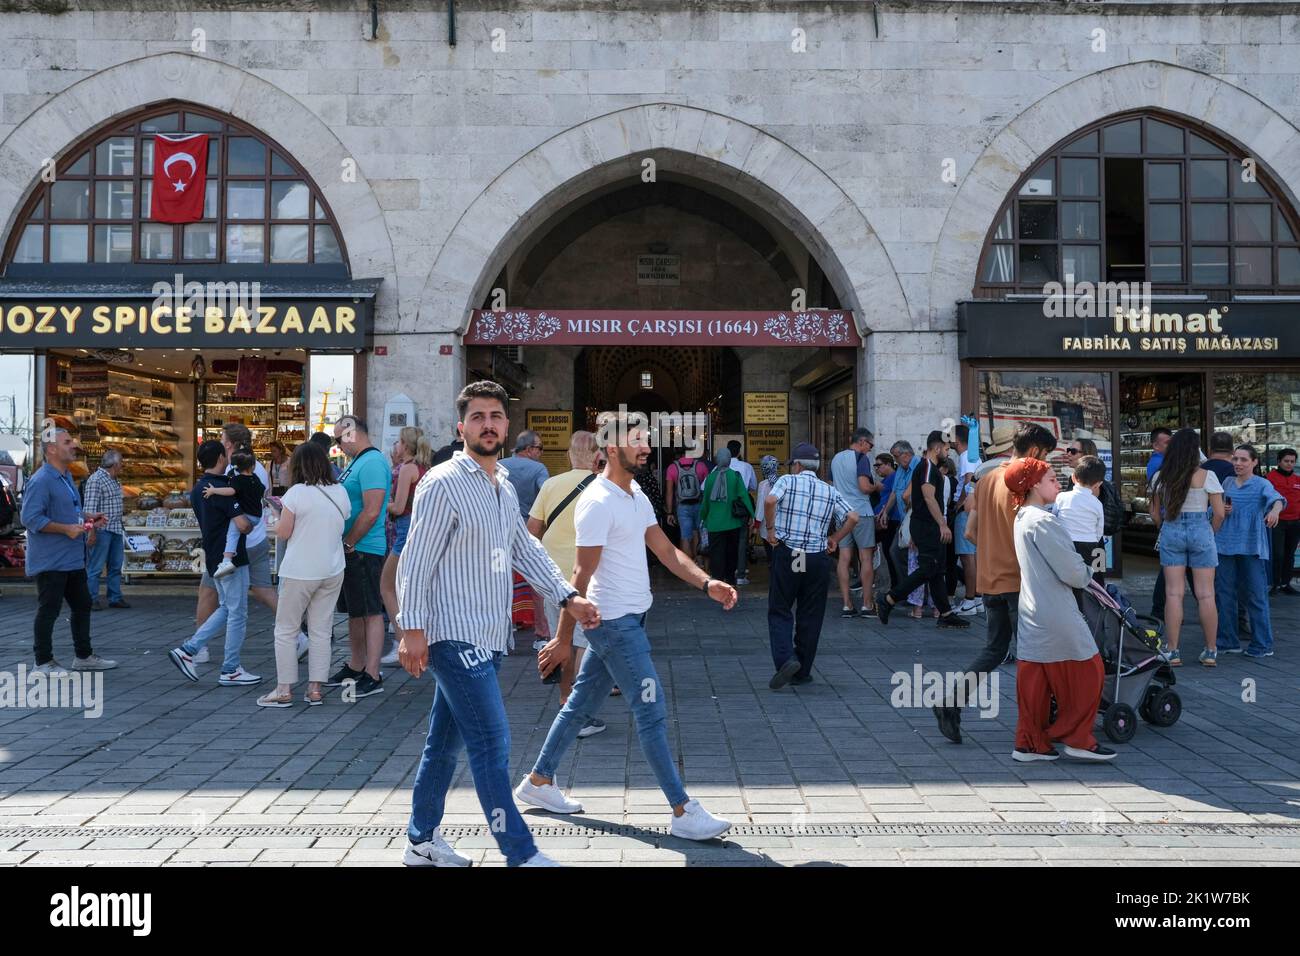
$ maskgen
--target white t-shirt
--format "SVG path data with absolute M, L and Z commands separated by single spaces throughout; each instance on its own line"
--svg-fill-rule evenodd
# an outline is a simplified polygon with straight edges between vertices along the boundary
M 286 549 L 279 570 L 279 577 L 302 580 L 325 580 L 343 572 L 345 564 L 342 536 L 346 519 L 351 513 L 351 505 L 347 492 L 341 484 L 315 485 L 296 484 L 288 488 L 282 499 L 283 509 L 294 514 L 294 526 L 291 536 L 281 545 Z
M 1084 488 L 1076 488 L 1059 494 L 1055 502 L 1057 514 L 1065 525 L 1072 541 L 1093 544 L 1104 538 L 1104 511 L 1100 500 Z
M 756 490 L 756 475 L 752 465 L 745 461 L 733 457 L 729 467 L 741 475 L 745 483 L 745 488 L 751 492 Z
M 609 621 L 630 614 L 640 614 L 648 610 L 652 602 L 645 548 L 645 529 L 657 524 L 653 506 L 634 480 L 631 495 L 600 474 L 575 503 L 576 548 L 602 546 L 599 563 L 589 582 L 586 595 L 599 609 L 602 621 Z

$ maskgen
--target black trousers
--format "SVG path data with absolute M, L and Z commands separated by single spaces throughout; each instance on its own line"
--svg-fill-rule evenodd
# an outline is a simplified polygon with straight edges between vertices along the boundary
M 710 531 L 709 566 L 711 576 L 734 586 L 736 584 L 741 528 L 736 528 L 728 531 Z
M 896 604 L 904 601 L 909 593 L 922 584 L 929 586 L 931 599 L 942 616 L 951 612 L 948 596 L 944 545 L 940 538 L 938 528 L 927 530 L 914 537 L 918 553 L 918 569 L 906 576 L 891 589 L 890 593 Z
M 770 645 L 774 668 L 778 669 L 794 655 L 801 665 L 796 677 L 808 677 L 814 663 L 824 620 L 833 557 L 826 552 L 796 552 L 782 542 L 774 550 L 770 576 L 768 621 Z
M 1279 521 L 1277 527 L 1273 530 L 1272 543 L 1272 564 L 1274 575 L 1273 585 L 1279 587 L 1290 584 L 1294 567 L 1294 555 L 1297 547 L 1300 543 L 1300 519 L 1289 521 Z
M 1015 636 L 1018 613 L 1019 591 L 999 594 L 983 594 L 987 629 L 986 645 L 966 670 L 978 674 L 987 674 L 997 669 L 1005 659 Z
M 892 519 L 888 519 L 885 529 L 878 529 L 877 546 L 883 549 L 883 554 L 890 571 L 890 586 L 894 585 L 905 577 L 907 571 L 905 562 L 901 569 L 898 565 L 897 556 L 892 546 L 902 522 Z
M 53 630 L 65 600 L 71 609 L 71 629 L 75 652 L 78 658 L 88 657 L 93 653 L 90 637 L 90 625 L 92 601 L 88 588 L 86 570 L 73 571 L 50 571 L 38 573 L 35 577 L 38 594 L 38 608 L 34 620 L 34 655 L 37 666 L 50 662 L 53 658 Z

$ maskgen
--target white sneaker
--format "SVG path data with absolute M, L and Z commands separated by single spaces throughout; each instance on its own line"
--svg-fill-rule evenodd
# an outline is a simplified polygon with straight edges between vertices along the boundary
M 51 661 L 34 667 L 31 673 L 41 673 L 49 675 L 57 675 L 69 673 L 67 669 L 57 661 L 52 659 Z
M 563 865 L 546 856 L 540 851 L 519 866 L 526 867 L 562 867 Z
M 956 611 L 957 614 L 965 616 L 973 616 L 983 611 L 983 606 L 982 601 L 972 599 L 964 600 Z
M 547 645 L 548 641 L 538 638 L 533 641 L 532 648 L 534 652 L 542 650 Z
M 74 671 L 105 671 L 118 667 L 118 662 L 105 659 L 94 654 L 91 655 L 85 658 L 76 657 L 71 669 Z
M 583 739 L 605 731 L 607 726 L 604 722 L 597 718 L 591 718 L 578 733 L 579 739 Z
M 309 649 L 309 642 L 307 634 L 300 631 L 296 639 L 296 655 L 298 660 L 302 661 L 307 654 Z
M 262 677 L 250 673 L 241 667 L 231 673 L 224 673 L 219 676 L 218 684 L 222 686 L 238 686 L 255 684 L 261 681 Z
M 403 857 L 404 865 L 412 867 L 468 867 L 472 865 L 471 859 L 458 853 L 441 837 L 439 829 L 435 828 L 429 841 L 416 845 L 408 842 Z
M 231 560 L 223 558 L 221 563 L 212 575 L 213 579 L 223 578 L 235 572 L 236 568 Z
M 514 791 L 515 798 L 521 802 L 553 812 L 568 814 L 582 812 L 582 803 L 567 799 L 559 788 L 552 783 L 541 786 L 532 784 L 529 776 L 525 775 L 519 786 Z
M 192 660 L 193 663 L 206 663 L 210 662 L 210 654 L 207 646 L 205 645 L 197 654 L 193 655 Z
M 398 653 L 398 642 L 394 641 L 391 651 L 382 657 L 380 664 L 386 666 L 396 666 L 400 664 Z
M 673 836 L 698 841 L 714 840 L 732 827 L 731 822 L 714 816 L 704 809 L 696 799 L 690 799 L 685 806 L 682 816 L 673 816 L 669 833 Z

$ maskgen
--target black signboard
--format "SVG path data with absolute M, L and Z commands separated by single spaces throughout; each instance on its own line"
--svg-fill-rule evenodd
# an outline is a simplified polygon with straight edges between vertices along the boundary
M 962 359 L 994 359 L 1047 358 L 1072 360 L 1092 358 L 1186 361 L 1262 359 L 1291 359 L 1300 357 L 1300 302 L 1212 302 L 1196 301 L 1156 302 L 1140 307 L 1118 306 L 1098 316 L 1085 300 L 1022 301 L 973 300 L 958 303 L 959 352 Z

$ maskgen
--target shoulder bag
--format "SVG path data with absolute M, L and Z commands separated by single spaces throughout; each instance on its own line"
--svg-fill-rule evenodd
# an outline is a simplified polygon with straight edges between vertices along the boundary
M 596 475 L 592 473 L 583 479 L 561 502 L 547 518 L 543 531 L 543 536 L 552 524 L 565 510 L 595 479 Z

